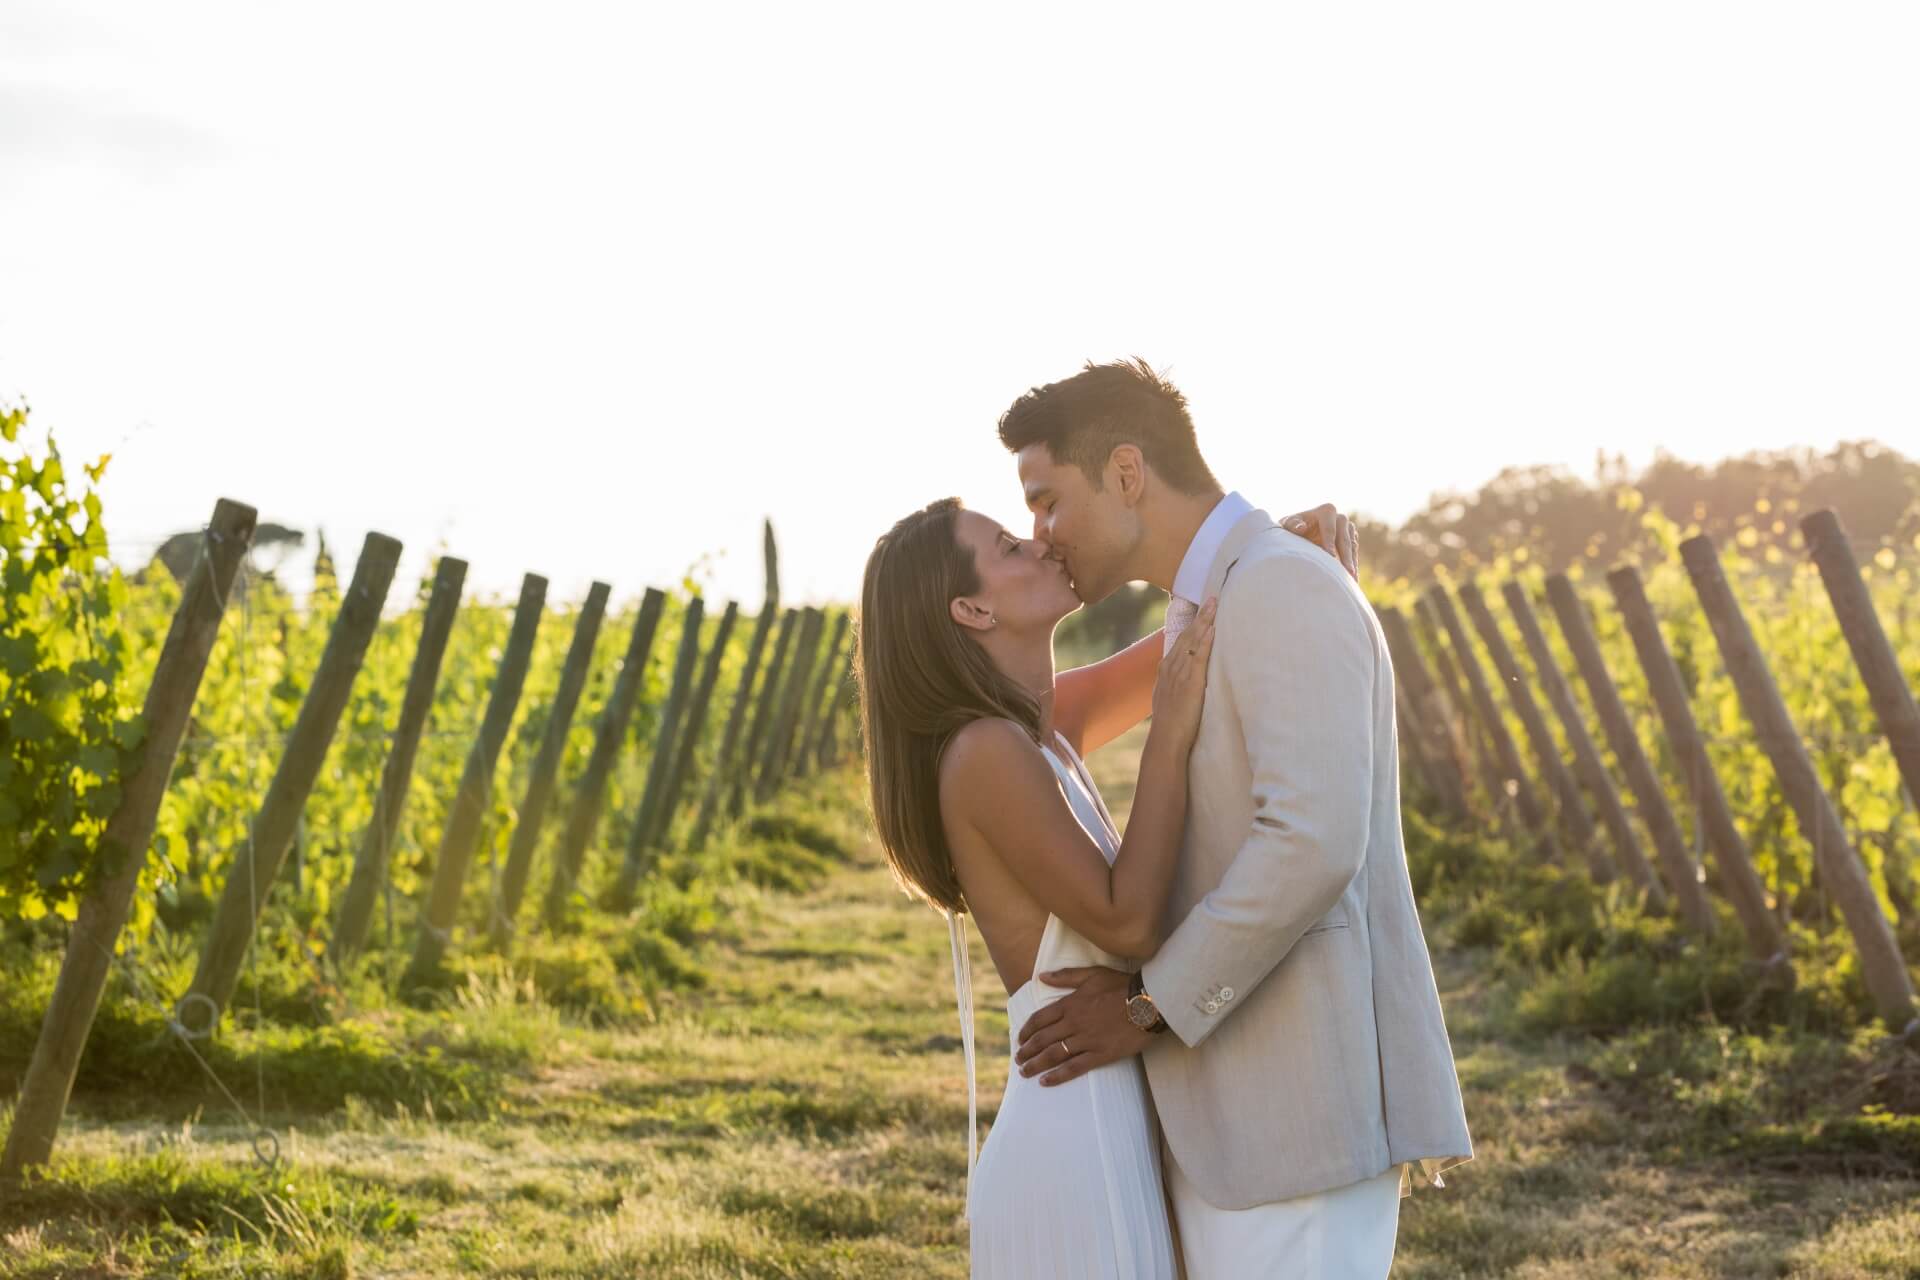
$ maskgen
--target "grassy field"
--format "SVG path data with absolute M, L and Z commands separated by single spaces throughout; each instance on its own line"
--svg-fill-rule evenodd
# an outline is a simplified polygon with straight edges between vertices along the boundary
M 561 1009 L 533 980 L 471 977 L 441 1014 L 382 1012 L 348 1024 L 409 1083 L 269 1106 L 286 1163 L 269 1179 L 218 1102 L 181 1084 L 79 1096 L 54 1170 L 0 1205 L 0 1276 L 960 1277 L 966 1273 L 962 1209 L 966 1104 L 943 922 L 900 896 L 859 832 L 857 780 L 843 774 L 791 802 L 836 839 L 764 846 L 774 870 L 729 883 L 685 984 L 658 992 L 642 1015 L 587 1018 Z M 1435 948 L 1479 1158 L 1405 1204 L 1397 1277 L 1920 1276 L 1920 1179 L 1905 1147 L 1811 1140 L 1813 1120 L 1789 1123 L 1770 1145 L 1718 1142 L 1710 1119 L 1743 1116 L 1741 1098 L 1767 1092 L 1750 1045 L 1726 1044 L 1727 1069 L 1686 1095 L 1632 1087 L 1621 1041 L 1511 1031 L 1511 999 L 1481 951 L 1451 946 L 1442 929 Z M 232 1034 L 225 1065 L 251 1089 L 257 1063 L 272 1098 L 298 1069 L 325 1076 L 327 1059 L 263 1056 L 269 1031 Z M 980 950 L 983 1104 L 988 1121 L 1005 1074 L 1005 1027 Z M 1125 812 L 1135 743 L 1121 743 L 1093 761 L 1120 817 Z M 338 1072 L 368 1070 L 336 1025 Z

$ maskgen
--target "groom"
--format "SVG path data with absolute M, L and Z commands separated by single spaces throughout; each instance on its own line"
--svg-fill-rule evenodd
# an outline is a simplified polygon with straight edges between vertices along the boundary
M 1142 1053 L 1165 1141 L 1166 1173 L 1190 1280 L 1242 1280 L 1247 1277 L 1385 1277 L 1392 1261 L 1400 1198 L 1414 1171 L 1440 1186 L 1440 1170 L 1471 1158 L 1471 1146 L 1440 1004 L 1408 877 L 1400 827 L 1393 677 L 1380 627 L 1364 597 L 1332 557 L 1289 535 L 1237 493 L 1224 494 L 1199 452 L 1184 397 L 1141 360 L 1099 365 L 1021 396 L 1000 420 L 1000 440 L 1016 457 L 1035 531 L 1066 564 L 1080 598 L 1091 603 L 1140 578 L 1170 591 L 1165 630 L 1169 647 L 1205 599 L 1219 598 L 1203 721 L 1190 758 L 1188 813 L 1181 857 L 1157 953 L 1137 976 L 1097 967 L 1042 974 L 1043 981 L 1076 990 L 1037 1013 L 1020 1029 L 1019 1069 L 1052 1085 L 1131 1054 Z

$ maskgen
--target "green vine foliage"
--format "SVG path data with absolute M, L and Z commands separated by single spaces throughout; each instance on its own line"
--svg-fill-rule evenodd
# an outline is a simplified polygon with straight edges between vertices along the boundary
M 108 547 L 97 486 L 109 458 L 84 466 L 85 484 L 76 487 L 50 434 L 36 447 L 25 406 L 0 406 L 0 918 L 37 919 L 53 912 L 71 920 L 81 895 L 96 876 L 116 870 L 101 848 L 105 824 L 120 802 L 122 774 L 144 731 L 129 695 L 136 661 L 122 617 L 130 601 L 127 585 L 106 558 Z
M 1794 722 L 1886 913 L 1909 930 L 1920 917 L 1920 819 L 1797 525 L 1801 504 L 1791 498 L 1758 501 L 1719 542 L 1722 565 Z M 1784 925 L 1824 931 L 1838 926 L 1834 908 L 1821 888 L 1813 851 L 1744 710 L 1677 549 L 1683 540 L 1702 531 L 1651 508 L 1629 490 L 1620 499 L 1634 517 L 1635 562 L 1683 681 L 1695 720 L 1753 862 Z M 1615 558 L 1598 542 L 1568 568 L 1638 738 L 1662 777 L 1676 816 L 1712 881 L 1714 865 L 1687 788 L 1685 771 L 1671 749 L 1634 648 L 1604 577 Z M 1864 578 L 1908 683 L 1920 686 L 1920 555 L 1920 501 L 1895 535 L 1857 549 Z M 1524 671 L 1532 668 L 1517 630 L 1495 593 L 1499 582 L 1515 577 L 1527 588 L 1562 673 L 1572 677 L 1575 665 L 1543 596 L 1541 570 L 1523 545 L 1475 566 L 1468 576 L 1493 596 L 1495 617 Z M 1429 581 L 1404 578 L 1369 583 L 1374 599 L 1408 609 Z M 1621 778 L 1582 680 L 1569 683 L 1613 777 Z M 1520 721 L 1508 713 L 1508 726 L 1532 770 L 1535 765 Z M 1563 760 L 1571 755 L 1555 718 L 1549 717 Z M 1492 671 L 1490 656 L 1475 642 L 1482 669 Z M 1442 574 L 1449 587 L 1461 579 Z

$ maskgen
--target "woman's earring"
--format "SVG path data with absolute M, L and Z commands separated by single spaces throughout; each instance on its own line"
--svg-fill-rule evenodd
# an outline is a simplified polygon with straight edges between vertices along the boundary
M 994 614 L 990 612 L 989 617 L 989 625 L 997 625 L 997 618 Z

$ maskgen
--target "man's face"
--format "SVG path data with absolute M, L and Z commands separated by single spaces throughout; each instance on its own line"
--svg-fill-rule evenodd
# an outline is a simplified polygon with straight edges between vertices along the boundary
M 1015 457 L 1026 503 L 1033 516 L 1033 536 L 1050 547 L 1051 553 L 1065 562 L 1076 596 L 1089 605 L 1106 598 L 1128 580 L 1127 562 L 1139 538 L 1138 520 L 1113 482 L 1111 462 L 1108 467 L 1108 482 L 1097 490 L 1078 466 L 1056 461 L 1045 443 L 1035 443 L 1020 450 Z

